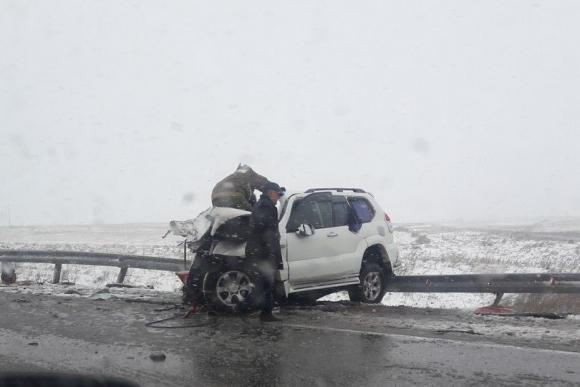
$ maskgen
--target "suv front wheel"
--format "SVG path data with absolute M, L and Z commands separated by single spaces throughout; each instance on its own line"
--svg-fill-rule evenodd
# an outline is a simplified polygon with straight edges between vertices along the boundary
M 207 274 L 204 283 L 204 295 L 211 306 L 217 310 L 229 312 L 252 309 L 260 306 L 263 302 L 263 291 L 262 278 L 258 272 L 250 268 L 241 266 L 226 268 Z
M 360 285 L 358 285 L 349 290 L 349 297 L 351 301 L 367 303 L 379 303 L 381 302 L 385 292 L 385 280 L 382 268 L 378 264 L 372 263 L 366 263 L 362 269 L 360 275 Z

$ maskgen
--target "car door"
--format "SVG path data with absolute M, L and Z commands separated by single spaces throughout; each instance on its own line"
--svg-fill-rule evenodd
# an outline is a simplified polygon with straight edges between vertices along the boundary
M 287 257 L 290 284 L 294 287 L 323 280 L 326 275 L 325 261 L 334 255 L 333 246 L 327 242 L 326 230 L 332 226 L 332 195 L 328 193 L 315 193 L 294 202 L 291 211 L 286 227 L 286 239 Z M 298 227 L 303 224 L 313 227 L 314 233 L 308 236 L 298 234 Z
M 289 271 L 290 283 L 294 288 L 337 280 L 352 276 L 354 270 L 358 275 L 358 269 L 353 269 L 353 257 L 357 238 L 348 230 L 348 224 L 335 225 L 333 210 L 337 205 L 337 199 L 329 193 L 317 193 L 308 196 L 294 204 L 286 227 L 287 257 Z M 314 234 L 307 236 L 301 235 L 296 232 L 300 224 L 307 224 L 314 227 Z M 341 205 L 348 206 L 345 199 L 338 199 Z

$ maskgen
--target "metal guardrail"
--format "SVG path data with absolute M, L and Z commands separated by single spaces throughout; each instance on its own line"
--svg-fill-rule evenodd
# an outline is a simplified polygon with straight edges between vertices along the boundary
M 580 294 L 580 273 L 509 273 L 505 274 L 483 274 L 449 275 L 421 275 L 397 276 L 389 280 L 386 287 L 386 292 L 429 292 L 452 293 L 493 293 L 497 295 L 493 305 L 497 305 L 505 293 L 557 293 Z
M 191 263 L 182 259 L 141 256 L 121 254 L 65 251 L 39 250 L 0 250 L 0 262 L 27 263 L 46 263 L 55 265 L 53 279 L 53 283 L 60 283 L 60 275 L 63 264 L 87 265 L 98 266 L 115 266 L 121 268 L 117 278 L 117 283 L 123 283 L 125 277 L 129 268 L 176 272 L 181 271 Z
M 481 293 L 580 293 L 580 273 L 540 273 L 536 274 L 514 273 L 507 274 L 483 274 L 461 275 L 435 275 L 397 276 L 387 282 L 387 291 L 392 292 L 458 292 Z
M 580 294 L 580 273 L 510 273 L 506 274 L 472 274 L 450 275 L 420 275 L 396 276 L 388 280 L 386 287 L 386 292 L 430 292 L 453 293 L 493 293 L 497 295 L 496 304 L 500 300 L 504 293 L 557 293 Z M 68 264 L 102 266 L 115 266 L 121 268 L 116 283 L 123 282 L 129 268 L 177 272 L 186 269 L 191 262 L 180 259 L 118 254 L 65 251 L 39 250 L 0 250 L 0 262 L 42 263 L 55 264 L 53 283 L 59 283 L 62 264 Z

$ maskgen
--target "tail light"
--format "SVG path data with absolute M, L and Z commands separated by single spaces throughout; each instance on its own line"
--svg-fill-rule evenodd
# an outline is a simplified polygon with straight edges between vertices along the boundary
M 392 225 L 390 217 L 386 212 L 385 215 L 385 221 L 387 225 L 388 231 L 392 234 L 394 231 L 393 225 Z
M 177 272 L 176 274 L 184 285 L 186 286 L 189 273 L 188 271 L 179 271 L 181 272 Z

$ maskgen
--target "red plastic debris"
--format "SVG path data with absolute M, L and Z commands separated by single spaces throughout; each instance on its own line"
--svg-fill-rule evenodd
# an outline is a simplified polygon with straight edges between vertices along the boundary
M 185 285 L 187 282 L 188 277 L 189 273 L 188 271 L 179 271 L 181 272 L 176 272 L 176 274 L 182 282 Z

